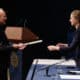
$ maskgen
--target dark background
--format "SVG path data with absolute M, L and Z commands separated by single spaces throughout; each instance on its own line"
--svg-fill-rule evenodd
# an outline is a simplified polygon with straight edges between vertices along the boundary
M 23 73 L 26 73 L 27 71 L 30 66 L 30 65 L 34 58 L 60 58 L 61 56 L 60 54 L 56 54 L 59 52 L 53 52 L 56 53 L 55 55 L 48 51 L 47 49 L 47 45 L 52 44 L 56 44 L 58 42 L 67 42 L 67 32 L 69 31 L 73 31 L 73 30 L 70 26 L 69 20 L 70 12 L 75 9 L 80 9 L 80 4 L 79 0 L 5 0 L 7 1 L 4 0 L 0 1 L 0 7 L 4 8 L 7 12 L 8 18 L 8 25 L 15 25 L 24 27 L 24 23 L 26 19 L 26 27 L 28 27 L 36 34 L 40 37 L 40 39 L 44 40 L 44 42 L 40 44 L 29 46 L 23 51 L 24 55 L 23 53 Z M 26 72 L 24 72 L 25 70 Z

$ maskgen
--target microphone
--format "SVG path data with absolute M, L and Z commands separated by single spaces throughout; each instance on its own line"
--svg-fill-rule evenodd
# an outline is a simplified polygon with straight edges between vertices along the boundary
M 31 22 L 31 18 L 30 20 L 31 16 L 27 16 L 26 20 L 25 18 L 24 21 L 24 27 L 25 27 L 27 26 L 25 25 L 30 26 Z
M 24 21 L 24 27 L 26 27 L 26 23 L 28 23 L 26 18 Z

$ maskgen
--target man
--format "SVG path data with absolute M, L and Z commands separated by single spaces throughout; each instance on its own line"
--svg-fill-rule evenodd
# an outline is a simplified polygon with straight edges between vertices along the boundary
M 75 30 L 75 34 L 72 41 L 70 45 L 62 43 L 59 43 L 54 46 L 55 45 L 49 45 L 48 48 L 49 51 L 64 51 L 64 54 L 66 52 L 70 52 L 74 50 L 75 50 L 75 53 L 77 57 L 76 58 L 78 67 L 80 64 L 80 60 L 79 62 L 80 58 L 80 10 L 73 10 L 70 16 L 70 21 L 71 25 L 75 27 L 76 31 Z
M 23 50 L 26 46 L 22 43 L 9 45 L 9 42 L 6 37 L 4 32 L 6 27 L 7 16 L 5 11 L 1 8 L 0 9 L 0 80 L 7 80 L 7 69 L 9 65 L 10 60 L 9 62 L 10 54 L 10 52 L 13 50 L 17 50 L 18 49 Z

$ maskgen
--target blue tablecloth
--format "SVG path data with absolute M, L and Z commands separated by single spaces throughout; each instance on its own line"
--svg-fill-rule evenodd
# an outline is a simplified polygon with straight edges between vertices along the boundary
M 60 65 L 56 65 L 54 64 L 50 66 L 51 65 L 39 64 L 35 63 L 37 64 L 32 64 L 32 65 L 28 74 L 26 78 L 26 80 L 62 80 L 60 77 L 61 74 L 70 74 L 68 75 L 73 74 L 68 71 L 72 70 L 77 70 L 79 69 L 75 66 L 70 66 Z M 65 80 L 67 80 L 66 78 Z M 68 78 L 68 80 L 69 80 L 69 79 Z M 71 79 L 70 78 L 70 80 L 71 80 Z M 75 79 L 74 78 L 74 80 L 75 80 Z M 77 79 L 76 78 L 76 80 L 77 80 Z M 79 80 L 79 79 L 78 78 L 78 80 Z

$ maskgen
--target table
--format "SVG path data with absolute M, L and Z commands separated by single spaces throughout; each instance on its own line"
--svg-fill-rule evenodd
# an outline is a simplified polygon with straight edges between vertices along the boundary
M 30 69 L 26 78 L 26 80 L 80 80 L 80 76 L 79 78 L 80 74 L 80 73 L 77 67 L 76 66 L 76 62 L 72 59 L 67 60 L 63 59 L 34 59 Z M 75 71 L 73 72 L 77 71 L 79 73 L 76 74 L 70 71 Z

